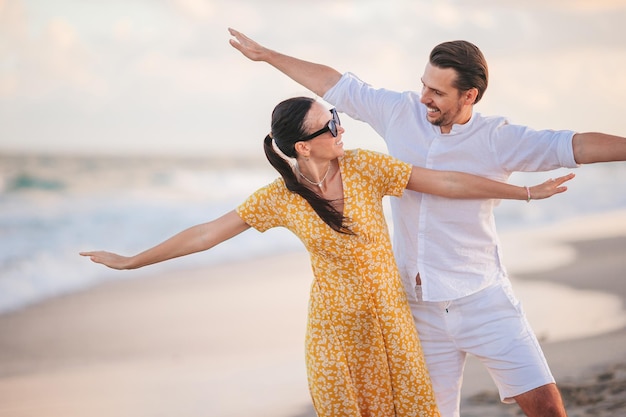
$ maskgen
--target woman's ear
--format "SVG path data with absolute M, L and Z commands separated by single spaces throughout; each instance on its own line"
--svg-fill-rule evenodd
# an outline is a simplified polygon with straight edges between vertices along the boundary
M 305 158 L 308 158 L 310 153 L 310 147 L 307 141 L 300 141 L 295 143 L 294 148 L 298 155 L 299 155 Z

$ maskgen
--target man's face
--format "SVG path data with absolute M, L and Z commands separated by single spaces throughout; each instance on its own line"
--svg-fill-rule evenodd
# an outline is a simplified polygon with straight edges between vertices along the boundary
M 471 114 L 471 106 L 465 106 L 465 100 L 459 90 L 453 86 L 456 78 L 456 71 L 450 68 L 439 68 L 434 66 L 429 63 L 426 67 L 422 80 L 423 87 L 421 101 L 427 108 L 427 120 L 432 124 L 440 127 L 442 133 L 449 133 L 453 124 L 463 124 L 470 120 Z

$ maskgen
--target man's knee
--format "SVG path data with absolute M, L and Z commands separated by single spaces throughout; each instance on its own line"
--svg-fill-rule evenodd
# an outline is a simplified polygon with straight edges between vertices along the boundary
M 530 417 L 567 417 L 561 395 L 556 385 L 552 383 L 537 388 L 522 394 L 514 397 L 516 401 L 524 413 Z

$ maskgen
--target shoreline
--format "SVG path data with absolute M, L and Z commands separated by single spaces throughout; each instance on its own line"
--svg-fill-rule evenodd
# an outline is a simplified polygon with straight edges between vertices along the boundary
M 157 415 L 195 416 L 212 415 L 239 417 L 244 415 L 298 417 L 312 416 L 304 362 L 304 338 L 309 285 L 312 277 L 307 253 L 299 252 L 282 257 L 266 258 L 190 270 L 162 273 L 105 283 L 97 287 L 50 300 L 0 316 L 0 417 L 43 417 L 52 413 L 69 417 L 145 417 Z M 520 300 L 528 287 L 533 300 L 542 285 L 566 285 L 584 294 L 590 290 L 621 299 L 622 313 L 626 297 L 626 269 L 622 255 L 626 252 L 626 211 L 530 230 L 501 235 L 506 250 L 506 262 Z M 602 411 L 616 405 L 593 400 L 601 397 L 610 402 L 609 393 L 626 380 L 626 326 L 594 336 L 543 342 L 544 352 L 563 391 L 570 414 L 595 407 L 594 415 L 603 416 Z M 472 357 L 467 363 L 461 415 L 482 417 L 514 415 L 518 407 L 500 404 L 488 374 Z M 585 400 L 577 389 L 591 385 L 601 390 Z M 588 279 L 589 270 L 598 270 L 603 279 Z M 522 300 L 528 311 L 537 308 Z M 531 255 L 533 261 L 530 269 L 527 261 Z

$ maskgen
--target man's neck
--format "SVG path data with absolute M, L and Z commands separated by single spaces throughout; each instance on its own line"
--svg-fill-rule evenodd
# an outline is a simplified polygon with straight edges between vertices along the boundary
M 468 111 L 464 112 L 457 117 L 451 124 L 445 125 L 440 125 L 440 130 L 442 134 L 449 134 L 451 131 L 454 125 L 464 125 L 470 121 L 473 113 L 473 108 L 469 107 Z

